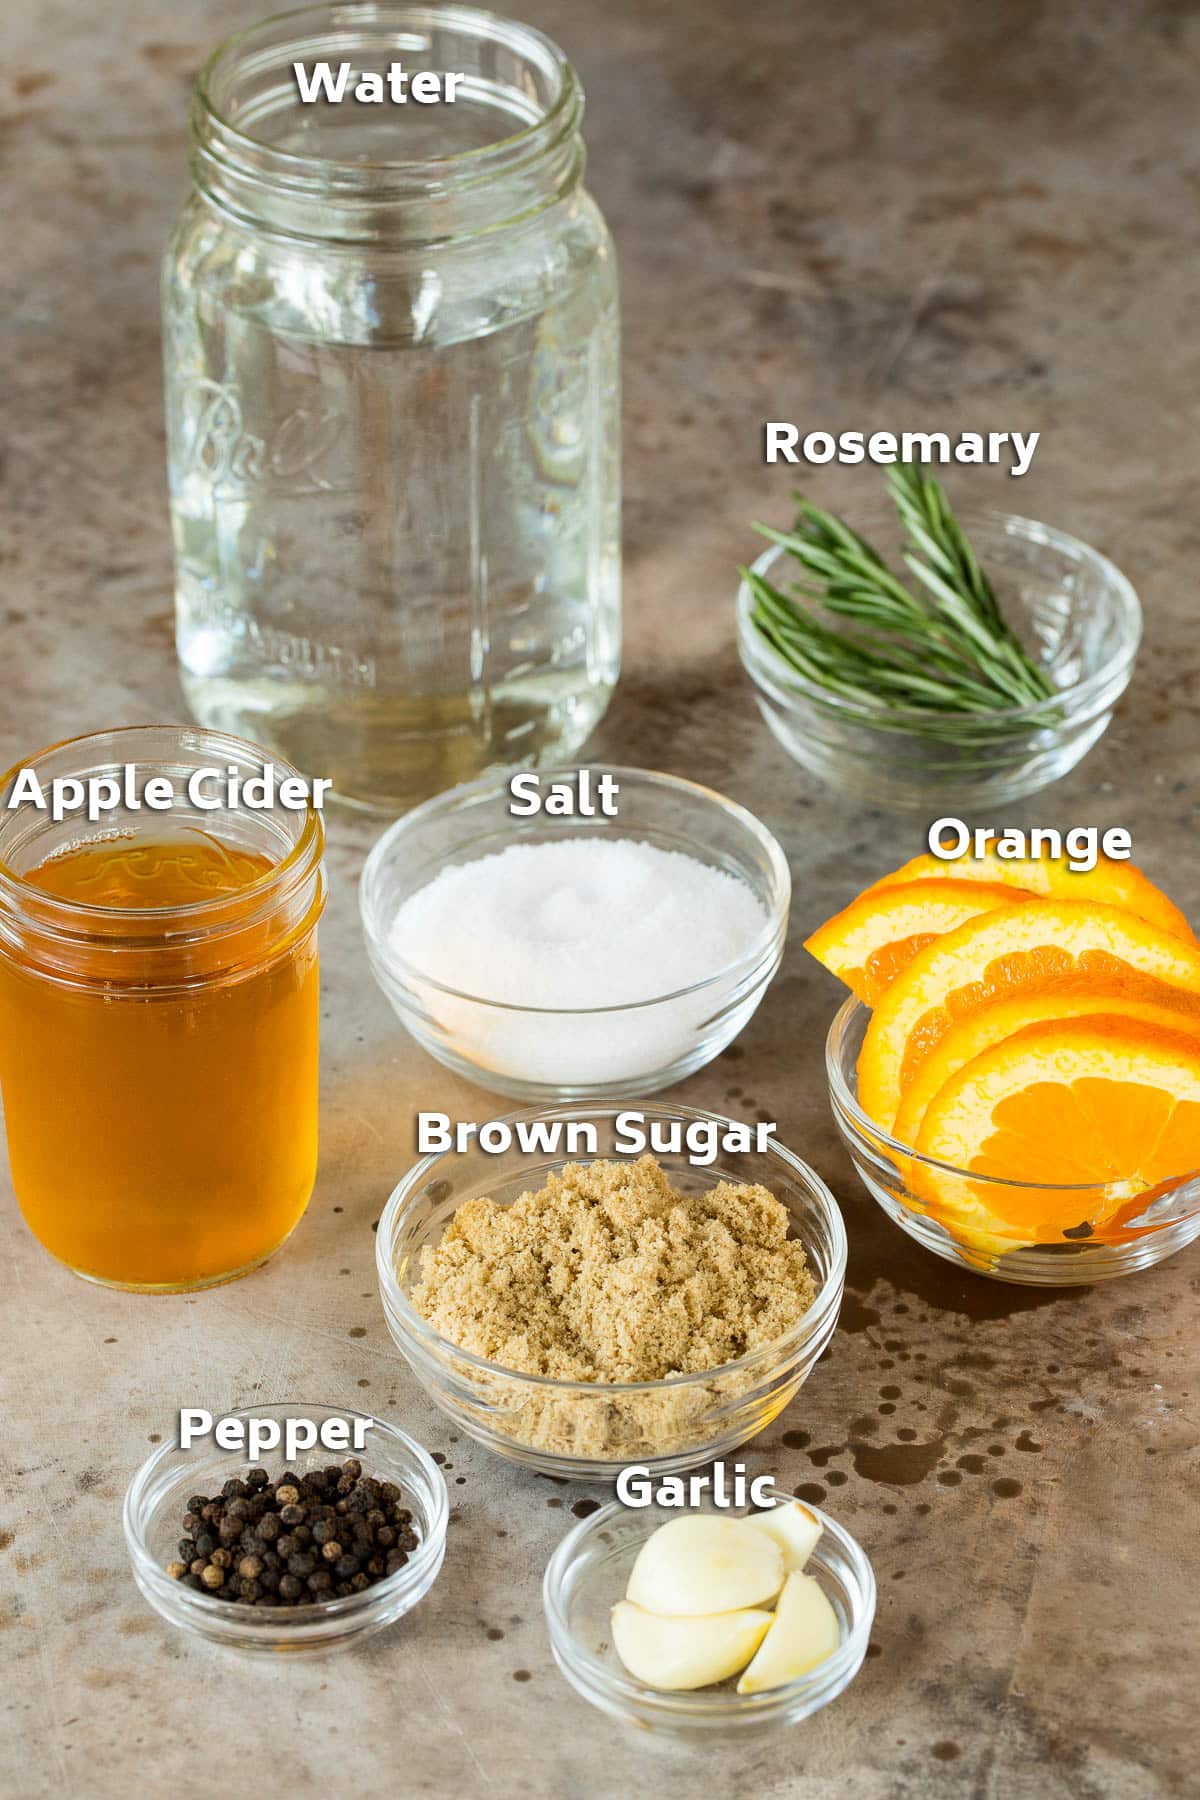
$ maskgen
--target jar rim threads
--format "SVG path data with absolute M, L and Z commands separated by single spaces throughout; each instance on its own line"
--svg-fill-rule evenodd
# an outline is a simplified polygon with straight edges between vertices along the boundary
M 0 945 L 18 946 L 42 976 L 67 985 L 130 984 L 130 968 L 136 968 L 135 986 L 192 986 L 237 978 L 283 956 L 319 916 L 325 904 L 324 829 L 320 814 L 310 805 L 280 818 L 262 813 L 245 814 L 260 834 L 270 833 L 279 855 L 262 874 L 231 891 L 202 895 L 198 899 L 143 907 L 107 905 L 46 891 L 13 864 L 14 851 L 57 829 L 66 836 L 77 827 L 71 819 L 55 822 L 43 811 L 0 810 Z M 7 794 L 20 771 L 106 773 L 126 761 L 183 769 L 197 759 L 226 761 L 250 771 L 262 771 L 267 757 L 260 747 L 232 735 L 190 726 L 136 725 L 81 735 L 46 747 L 0 774 L 0 794 Z M 275 758 L 275 767 L 290 776 L 297 773 Z M 35 823 L 20 836 L 21 824 L 31 818 Z
M 571 64 L 550 38 L 533 28 L 475 7 L 376 0 L 350 7 L 334 2 L 277 14 L 223 40 L 197 76 L 190 115 L 193 175 L 198 190 L 221 211 L 258 231 L 329 243 L 366 241 L 410 247 L 497 230 L 558 201 L 579 184 L 584 160 L 579 134 L 584 94 Z M 267 134 L 267 121 L 295 116 L 307 128 L 319 114 L 301 104 L 291 64 L 314 57 L 333 64 L 356 55 L 375 63 L 403 51 L 468 64 L 456 106 L 438 113 L 494 112 L 498 134 L 487 142 L 465 142 L 431 155 L 336 155 L 290 147 Z

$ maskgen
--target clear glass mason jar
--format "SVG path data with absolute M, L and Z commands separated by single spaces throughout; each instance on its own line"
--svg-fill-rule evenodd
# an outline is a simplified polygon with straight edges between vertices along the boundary
M 243 780 L 264 774 L 264 753 L 239 739 L 187 727 L 154 726 L 113 730 L 53 746 L 0 777 L 0 1076 L 13 1187 L 27 1224 L 43 1246 L 78 1274 L 110 1286 L 147 1291 L 184 1291 L 230 1280 L 263 1262 L 291 1232 L 306 1208 L 316 1172 L 319 1020 L 317 923 L 324 905 L 323 828 L 317 811 L 230 807 L 225 770 Z M 60 820 L 28 801 L 10 807 L 21 769 L 31 769 L 46 790 L 55 778 L 122 777 L 126 764 L 134 768 L 129 794 L 93 822 L 73 811 Z M 167 811 L 137 803 L 153 777 L 170 780 L 175 796 Z M 189 800 L 187 782 L 197 770 L 211 770 L 201 787 L 202 805 Z
M 176 563 L 177 646 L 185 695 L 201 723 L 253 737 L 310 774 L 331 777 L 341 801 L 392 814 L 487 769 L 568 761 L 601 717 L 618 674 L 620 643 L 618 312 L 613 247 L 601 214 L 583 188 L 582 92 L 570 64 L 541 33 L 469 7 L 380 4 L 322 5 L 275 17 L 225 42 L 199 75 L 191 113 L 193 189 L 168 247 L 163 281 L 169 473 Z M 301 101 L 292 64 L 319 60 L 381 75 L 390 66 L 463 76 L 453 103 Z

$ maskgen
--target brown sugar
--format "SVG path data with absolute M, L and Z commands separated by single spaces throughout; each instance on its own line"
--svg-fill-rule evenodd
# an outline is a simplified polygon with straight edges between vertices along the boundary
M 465 1349 L 519 1373 L 587 1383 L 631 1383 L 717 1369 L 775 1341 L 794 1326 L 814 1301 L 816 1289 L 801 1245 L 788 1237 L 789 1212 L 765 1187 L 724 1182 L 688 1195 L 675 1189 L 653 1156 L 630 1162 L 605 1161 L 569 1165 L 507 1207 L 481 1198 L 460 1205 L 438 1245 L 426 1249 L 410 1299 L 416 1310 L 445 1337 Z M 552 1447 L 546 1435 L 578 1437 L 578 1425 L 560 1414 L 561 1402 L 549 1407 L 534 1440 Z

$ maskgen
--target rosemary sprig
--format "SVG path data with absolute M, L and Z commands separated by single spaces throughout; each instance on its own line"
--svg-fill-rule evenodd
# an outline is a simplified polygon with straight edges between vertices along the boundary
M 1006 620 L 996 596 L 938 482 L 910 464 L 889 471 L 888 489 L 906 538 L 902 561 L 918 585 L 908 586 L 869 543 L 838 518 L 797 494 L 797 523 L 790 533 L 757 524 L 756 530 L 785 549 L 805 573 L 786 594 L 752 570 L 741 570 L 756 600 L 752 617 L 759 632 L 798 673 L 833 696 L 869 701 L 886 710 L 928 713 L 928 736 L 951 743 L 955 719 L 973 719 L 1054 697 L 1055 689 L 1046 672 L 1030 658 Z M 817 609 L 851 622 L 852 629 L 834 629 L 821 620 Z

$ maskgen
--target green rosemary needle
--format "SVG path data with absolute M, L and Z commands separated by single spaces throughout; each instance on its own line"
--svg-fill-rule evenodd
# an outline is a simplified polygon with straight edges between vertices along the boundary
M 995 593 L 938 482 L 910 464 L 889 471 L 888 489 L 906 538 L 902 560 L 917 586 L 906 585 L 871 545 L 841 520 L 797 494 L 797 523 L 790 533 L 757 524 L 756 530 L 783 548 L 804 572 L 785 594 L 754 570 L 741 570 L 754 598 L 753 621 L 757 630 L 798 674 L 833 697 L 869 703 L 885 725 L 888 711 L 927 714 L 916 728 L 941 741 L 953 741 L 954 720 L 985 721 L 987 716 L 1051 699 L 1056 691 L 1048 675 L 1027 653 L 1004 617 Z M 852 625 L 838 630 L 821 619 L 818 609 Z

